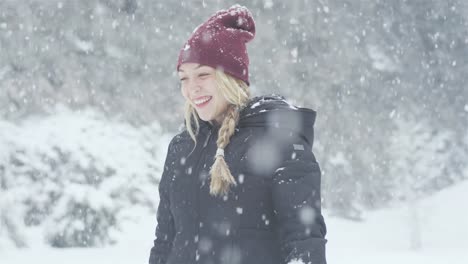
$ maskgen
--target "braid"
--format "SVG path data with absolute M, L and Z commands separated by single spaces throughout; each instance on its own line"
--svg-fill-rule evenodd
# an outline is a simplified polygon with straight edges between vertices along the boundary
M 225 195 L 229 192 L 230 185 L 236 185 L 235 179 L 234 179 L 224 158 L 224 154 L 218 155 L 218 151 L 215 157 L 215 161 L 210 171 L 211 178 L 210 189 L 210 194 L 215 195 Z M 239 118 L 239 111 L 234 105 L 230 105 L 222 124 L 219 130 L 217 143 L 218 149 L 223 149 L 229 144 L 231 136 L 235 133 L 235 128 Z
M 238 121 L 239 115 L 239 113 L 233 105 L 231 105 L 228 110 L 226 118 L 225 118 L 221 127 L 219 131 L 219 136 L 217 142 L 218 147 L 223 148 L 223 149 L 228 145 L 230 141 L 230 137 L 234 134 L 235 130 L 235 127 Z

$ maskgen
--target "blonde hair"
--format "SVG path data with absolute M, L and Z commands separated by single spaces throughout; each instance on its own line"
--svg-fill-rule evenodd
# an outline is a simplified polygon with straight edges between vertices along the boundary
M 229 105 L 225 113 L 225 116 L 218 132 L 217 147 L 223 150 L 229 144 L 231 136 L 235 133 L 235 128 L 239 120 L 239 112 L 248 102 L 250 98 L 249 86 L 243 81 L 225 73 L 221 69 L 216 69 L 215 72 L 216 83 L 222 94 L 228 102 Z M 227 195 L 231 185 L 236 185 L 235 179 L 232 175 L 223 155 L 216 155 L 214 156 L 215 161 L 210 171 L 211 178 L 210 187 L 210 194 L 215 196 L 218 195 Z M 185 119 L 187 130 L 193 140 L 197 145 L 196 136 L 199 131 L 200 126 L 198 120 L 198 115 L 190 102 L 186 101 L 185 106 Z

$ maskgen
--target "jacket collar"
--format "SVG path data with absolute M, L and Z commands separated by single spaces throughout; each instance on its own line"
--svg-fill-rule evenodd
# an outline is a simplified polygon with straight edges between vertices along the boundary
M 248 104 L 241 110 L 239 120 L 238 127 L 251 127 L 278 128 L 285 129 L 304 137 L 312 146 L 314 135 L 313 129 L 316 117 L 316 113 L 314 110 L 307 108 L 297 107 L 287 102 L 283 96 L 275 94 L 268 95 L 264 95 L 251 98 Z M 199 133 L 206 136 L 211 131 L 212 133 L 219 130 L 220 124 L 212 123 L 199 119 L 200 128 Z

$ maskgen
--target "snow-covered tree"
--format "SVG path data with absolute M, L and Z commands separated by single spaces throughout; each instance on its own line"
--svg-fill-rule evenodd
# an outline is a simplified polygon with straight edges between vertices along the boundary
M 395 198 L 402 200 L 407 202 L 410 216 L 409 221 L 411 233 L 410 238 L 410 247 L 414 249 L 419 249 L 422 245 L 421 238 L 422 234 L 421 227 L 418 200 L 425 195 L 436 192 L 442 188 L 439 185 L 440 181 L 445 179 L 446 167 L 449 163 L 451 155 L 450 141 L 452 137 L 449 131 L 442 129 L 436 129 L 432 128 L 428 125 L 426 120 L 408 120 L 400 117 L 395 119 L 396 128 L 392 136 L 390 149 L 392 156 L 392 161 L 390 165 L 391 176 L 395 182 L 392 188 Z
M 0 119 L 0 187 L 0 249 L 13 246 L 18 247 L 23 247 L 26 245 L 23 220 L 25 212 L 25 207 L 23 201 L 23 195 L 27 194 L 27 186 L 21 186 L 21 181 L 17 181 L 16 177 L 9 172 L 9 164 L 15 161 L 10 161 L 10 151 L 8 151 L 14 143 L 14 137 L 19 131 L 13 124 L 4 121 Z
M 150 126 L 136 128 L 116 120 L 109 120 L 91 110 L 76 112 L 61 108 L 55 115 L 31 118 L 18 125 L 3 126 L 0 133 L 1 145 L 5 146 L 0 165 L 2 169 L 2 201 L 0 205 L 2 212 L 2 237 L 9 236 L 18 245 L 27 245 L 27 238 L 22 239 L 18 231 L 30 226 L 40 226 L 44 232 L 44 237 L 50 245 L 57 247 L 108 245 L 115 242 L 114 235 L 121 227 L 124 221 L 133 221 L 138 218 L 137 214 L 131 213 L 143 207 L 152 212 L 156 209 L 157 186 L 166 149 L 168 138 L 162 134 L 160 126 L 156 123 Z

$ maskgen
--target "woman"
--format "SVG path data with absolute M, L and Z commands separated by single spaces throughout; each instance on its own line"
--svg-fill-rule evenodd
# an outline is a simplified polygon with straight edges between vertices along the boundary
M 245 44 L 255 36 L 255 25 L 250 12 L 244 7 L 236 5 L 226 10 L 219 11 L 196 29 L 180 52 L 177 68 L 181 83 L 182 94 L 186 100 L 185 121 L 185 130 L 173 138 L 169 146 L 163 174 L 159 185 L 160 201 L 157 214 L 156 238 L 150 256 L 150 264 L 226 263 L 239 264 L 263 264 L 306 263 L 325 264 L 325 237 L 326 229 L 320 206 L 320 170 L 312 151 L 315 112 L 309 109 L 295 107 L 287 103 L 283 97 L 275 95 L 249 98 L 248 57 Z

